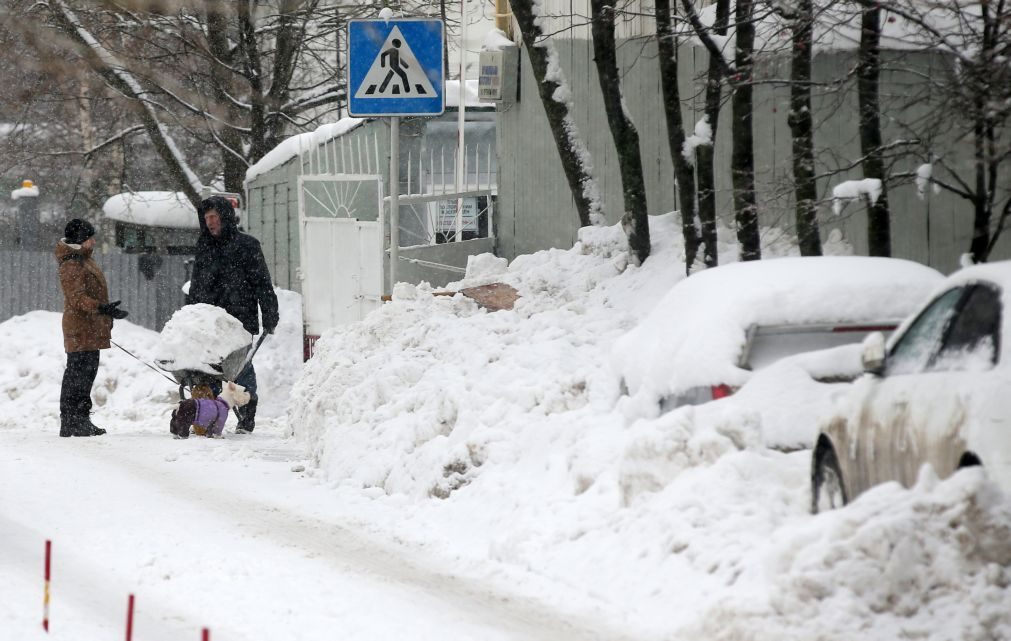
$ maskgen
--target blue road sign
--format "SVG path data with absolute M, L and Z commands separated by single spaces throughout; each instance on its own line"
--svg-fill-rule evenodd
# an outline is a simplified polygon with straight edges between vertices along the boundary
M 349 110 L 351 116 L 401 116 L 438 115 L 444 113 L 444 67 L 443 50 L 444 29 L 442 21 L 437 19 L 378 19 L 374 20 L 351 20 L 348 25 Z

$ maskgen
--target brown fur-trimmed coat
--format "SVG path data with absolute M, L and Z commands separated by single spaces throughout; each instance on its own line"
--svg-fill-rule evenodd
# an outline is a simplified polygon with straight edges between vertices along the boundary
M 101 269 L 92 257 L 92 250 L 60 240 L 56 247 L 55 253 L 59 266 L 59 275 L 64 297 L 64 309 L 62 323 L 65 352 L 93 351 L 110 348 L 112 317 L 98 313 L 98 305 L 109 302 L 107 282 Z

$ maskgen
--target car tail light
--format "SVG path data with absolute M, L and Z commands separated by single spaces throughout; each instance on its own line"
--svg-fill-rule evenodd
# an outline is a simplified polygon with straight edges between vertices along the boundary
M 734 393 L 734 389 L 728 385 L 724 384 L 719 385 L 711 386 L 711 391 L 712 399 L 715 400 L 727 397 Z
M 313 335 L 303 334 L 303 361 L 307 361 L 313 356 L 315 349 L 315 344 L 319 337 L 318 335 Z

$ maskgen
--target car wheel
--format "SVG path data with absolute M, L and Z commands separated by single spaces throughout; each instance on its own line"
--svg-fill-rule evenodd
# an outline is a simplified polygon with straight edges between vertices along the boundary
M 830 440 L 822 434 L 819 438 L 812 460 L 812 499 L 811 508 L 813 514 L 844 506 L 848 501 L 842 475 L 835 450 Z
M 981 466 L 982 463 L 978 456 L 971 452 L 965 452 L 960 458 L 958 465 L 958 469 L 975 466 Z

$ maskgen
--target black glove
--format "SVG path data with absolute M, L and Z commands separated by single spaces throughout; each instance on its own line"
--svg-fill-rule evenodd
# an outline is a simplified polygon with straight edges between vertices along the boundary
M 128 317 L 128 312 L 118 308 L 122 301 L 118 300 L 113 302 L 98 305 L 97 309 L 98 313 L 112 317 L 114 319 L 122 319 Z
M 264 333 L 268 334 L 272 334 L 275 332 L 276 326 L 267 326 L 265 325 L 263 329 L 264 329 Z

